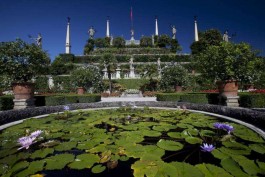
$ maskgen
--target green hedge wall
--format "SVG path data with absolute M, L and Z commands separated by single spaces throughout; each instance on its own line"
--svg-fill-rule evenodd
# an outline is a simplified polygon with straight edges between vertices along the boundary
M 12 96 L 1 96 L 0 99 L 0 111 L 8 110 L 13 109 L 14 104 L 13 101 L 14 97 Z
M 157 96 L 157 101 L 180 101 L 181 99 L 181 97 L 182 93 L 159 93 L 155 96 Z
M 49 96 L 45 97 L 45 105 L 48 106 L 62 105 L 76 103 L 84 103 L 97 102 L 101 101 L 101 96 L 98 94 L 87 94 L 85 95 L 65 95 Z
M 157 62 L 158 58 L 160 58 L 160 61 L 163 62 L 172 62 L 170 61 L 179 62 L 190 62 L 191 60 L 191 56 L 189 55 L 174 55 L 176 54 L 160 55 L 151 54 L 147 55 L 134 55 L 134 62 Z M 94 63 L 99 63 L 101 59 L 101 55 L 88 55 L 84 56 L 75 56 L 73 63 L 91 63 L 96 62 Z M 116 58 L 118 62 L 129 62 L 131 55 L 116 55 Z
M 239 99 L 239 103 L 240 107 L 253 108 L 265 108 L 265 94 L 254 94 L 246 93 L 243 93 L 239 94 L 240 98 Z
M 140 89 L 141 86 L 148 82 L 148 80 L 146 79 L 116 79 L 118 80 L 113 80 L 114 82 L 119 84 L 126 88 L 127 89 Z
M 186 102 L 195 103 L 199 103 L 208 104 L 208 101 L 207 94 L 201 93 L 191 93 L 187 94 L 184 94 L 180 96 L 181 100 L 179 101 Z

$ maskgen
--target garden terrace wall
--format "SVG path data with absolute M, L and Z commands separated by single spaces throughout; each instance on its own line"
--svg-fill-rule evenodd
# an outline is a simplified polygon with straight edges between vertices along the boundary
M 13 101 L 14 97 L 12 96 L 1 96 L 0 99 L 0 111 L 13 109 L 14 104 Z
M 147 106 L 150 107 L 163 107 L 174 108 L 181 107 L 185 105 L 187 109 L 197 110 L 202 111 L 213 113 L 230 117 L 235 118 L 254 125 L 264 130 L 265 130 L 265 113 L 245 108 L 233 108 L 224 106 L 204 104 L 196 104 L 180 102 L 146 102 L 135 102 L 135 105 L 143 107 Z M 44 107 L 31 108 L 20 110 L 12 110 L 0 112 L 0 125 L 19 120 L 40 115 L 54 113 L 64 111 L 64 106 L 46 106 Z M 131 106 L 131 102 L 100 102 L 96 103 L 78 103 L 69 105 L 70 110 L 83 109 L 93 108 L 116 107 L 120 107 L 125 105 L 127 106 Z

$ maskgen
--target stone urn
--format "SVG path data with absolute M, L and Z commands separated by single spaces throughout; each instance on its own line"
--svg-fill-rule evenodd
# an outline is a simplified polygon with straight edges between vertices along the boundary
M 237 107 L 239 106 L 238 101 L 238 82 L 235 80 L 228 80 L 224 81 L 218 81 L 216 82 L 217 84 L 220 96 L 220 101 L 223 98 L 227 99 L 226 100 L 226 105 L 232 107 Z
M 86 91 L 84 87 L 78 87 L 77 90 L 77 94 L 79 95 L 83 95 L 85 92 Z
M 29 107 L 34 107 L 34 100 L 35 102 L 34 95 L 34 83 L 24 82 L 26 83 L 14 83 L 12 84 L 12 88 L 14 95 L 14 109 L 23 109 Z

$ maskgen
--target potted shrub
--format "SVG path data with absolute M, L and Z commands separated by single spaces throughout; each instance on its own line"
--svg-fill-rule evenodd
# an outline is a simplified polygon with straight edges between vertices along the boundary
M 85 66 L 87 67 L 82 67 L 78 68 L 71 73 L 71 82 L 74 87 L 76 87 L 77 91 L 77 94 L 83 94 L 88 90 L 90 89 L 92 93 L 93 92 L 100 92 L 102 87 L 102 76 L 98 68 L 94 66 Z
M 12 86 L 14 94 L 15 99 L 14 100 L 14 109 L 19 109 L 34 105 L 33 97 L 34 93 L 34 85 L 31 80 L 37 75 L 46 74 L 50 61 L 48 54 L 35 44 L 29 44 L 25 42 L 20 39 L 16 39 L 15 41 L 7 42 L 0 42 L 0 69 L 2 74 L 8 77 L 12 82 Z
M 202 52 L 194 56 L 194 60 L 196 63 L 194 64 L 203 77 L 208 78 L 214 81 L 218 84 L 219 93 L 223 96 L 227 98 L 232 97 L 237 97 L 238 83 L 236 82 L 242 82 L 246 80 L 246 78 L 252 78 L 254 79 L 253 75 L 254 71 L 257 76 L 260 70 L 257 67 L 262 60 L 258 57 L 256 52 L 251 49 L 250 45 L 245 43 L 235 44 L 227 42 L 221 42 L 219 46 L 210 46 Z
M 182 88 L 187 82 L 188 76 L 188 72 L 185 68 L 180 65 L 172 65 L 174 66 L 169 66 L 162 69 L 161 74 L 161 79 L 160 84 L 161 88 L 166 89 L 164 90 L 169 90 L 173 87 L 176 93 L 177 92 L 182 92 Z

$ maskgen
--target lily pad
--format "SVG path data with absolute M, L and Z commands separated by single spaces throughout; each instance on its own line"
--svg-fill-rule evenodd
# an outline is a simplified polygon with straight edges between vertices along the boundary
M 203 140 L 199 138 L 195 137 L 186 137 L 185 140 L 187 142 L 190 144 L 202 144 Z
M 47 163 L 46 167 L 44 168 L 47 170 L 60 170 L 64 168 L 68 163 L 69 165 L 69 163 L 74 161 L 74 155 L 72 154 L 61 154 L 53 156 L 52 156 L 45 159 L 45 160 Z
M 72 169 L 77 169 L 79 170 L 87 168 L 91 168 L 94 164 L 99 162 L 100 159 L 98 155 L 92 154 L 83 154 L 76 156 L 76 157 L 75 161 L 67 165 Z
M 78 142 L 64 142 L 54 147 L 55 150 L 58 151 L 65 151 L 70 150 L 76 147 L 77 143 Z
M 17 177 L 23 177 L 31 175 L 43 170 L 43 168 L 45 163 L 46 162 L 42 160 L 40 161 L 34 161 L 29 164 L 28 168 L 14 175 Z
M 182 134 L 179 132 L 168 132 L 167 135 L 172 138 L 181 139 L 183 139 Z
M 204 164 L 200 164 L 196 165 L 196 169 L 197 168 L 207 177 L 234 177 L 231 175 L 222 168 L 216 166 L 211 164 L 207 164 L 203 163 Z
M 194 166 L 187 163 L 181 162 L 171 162 L 170 165 L 172 165 L 177 169 L 174 176 L 179 177 L 204 177 L 204 174 L 198 169 Z
M 26 168 L 29 166 L 29 162 L 25 161 L 22 161 L 16 164 L 12 167 L 12 172 L 13 174 Z
M 55 149 L 49 148 L 44 148 L 46 149 L 41 149 L 36 151 L 33 153 L 32 154 L 30 157 L 32 159 L 41 158 L 45 158 L 47 155 L 52 154 L 53 154 L 54 150 Z
M 246 126 L 235 124 L 231 124 L 233 125 L 235 130 L 233 132 L 234 135 L 244 140 L 252 142 L 263 143 L 264 141 L 262 137 L 252 130 L 248 128 L 244 127 Z
M 95 166 L 91 169 L 92 173 L 97 173 L 95 174 L 103 172 L 106 168 L 106 167 L 101 165 L 97 165 Z
M 234 176 L 244 177 L 248 177 L 249 175 L 243 172 L 238 164 L 231 158 L 225 158 L 227 159 L 223 159 L 221 162 L 222 167 L 228 172 Z
M 109 150 L 107 151 L 103 151 L 105 152 L 101 153 L 100 157 L 100 161 L 98 162 L 103 163 L 104 163 L 108 162 L 111 158 L 111 151 Z
M 172 151 L 177 151 L 182 149 L 183 148 L 183 144 L 181 144 L 181 143 L 169 140 L 160 139 L 158 143 L 157 142 L 157 146 L 165 150 Z
M 252 144 L 248 146 L 252 149 L 252 150 L 261 154 L 265 154 L 265 145 L 263 144 Z

